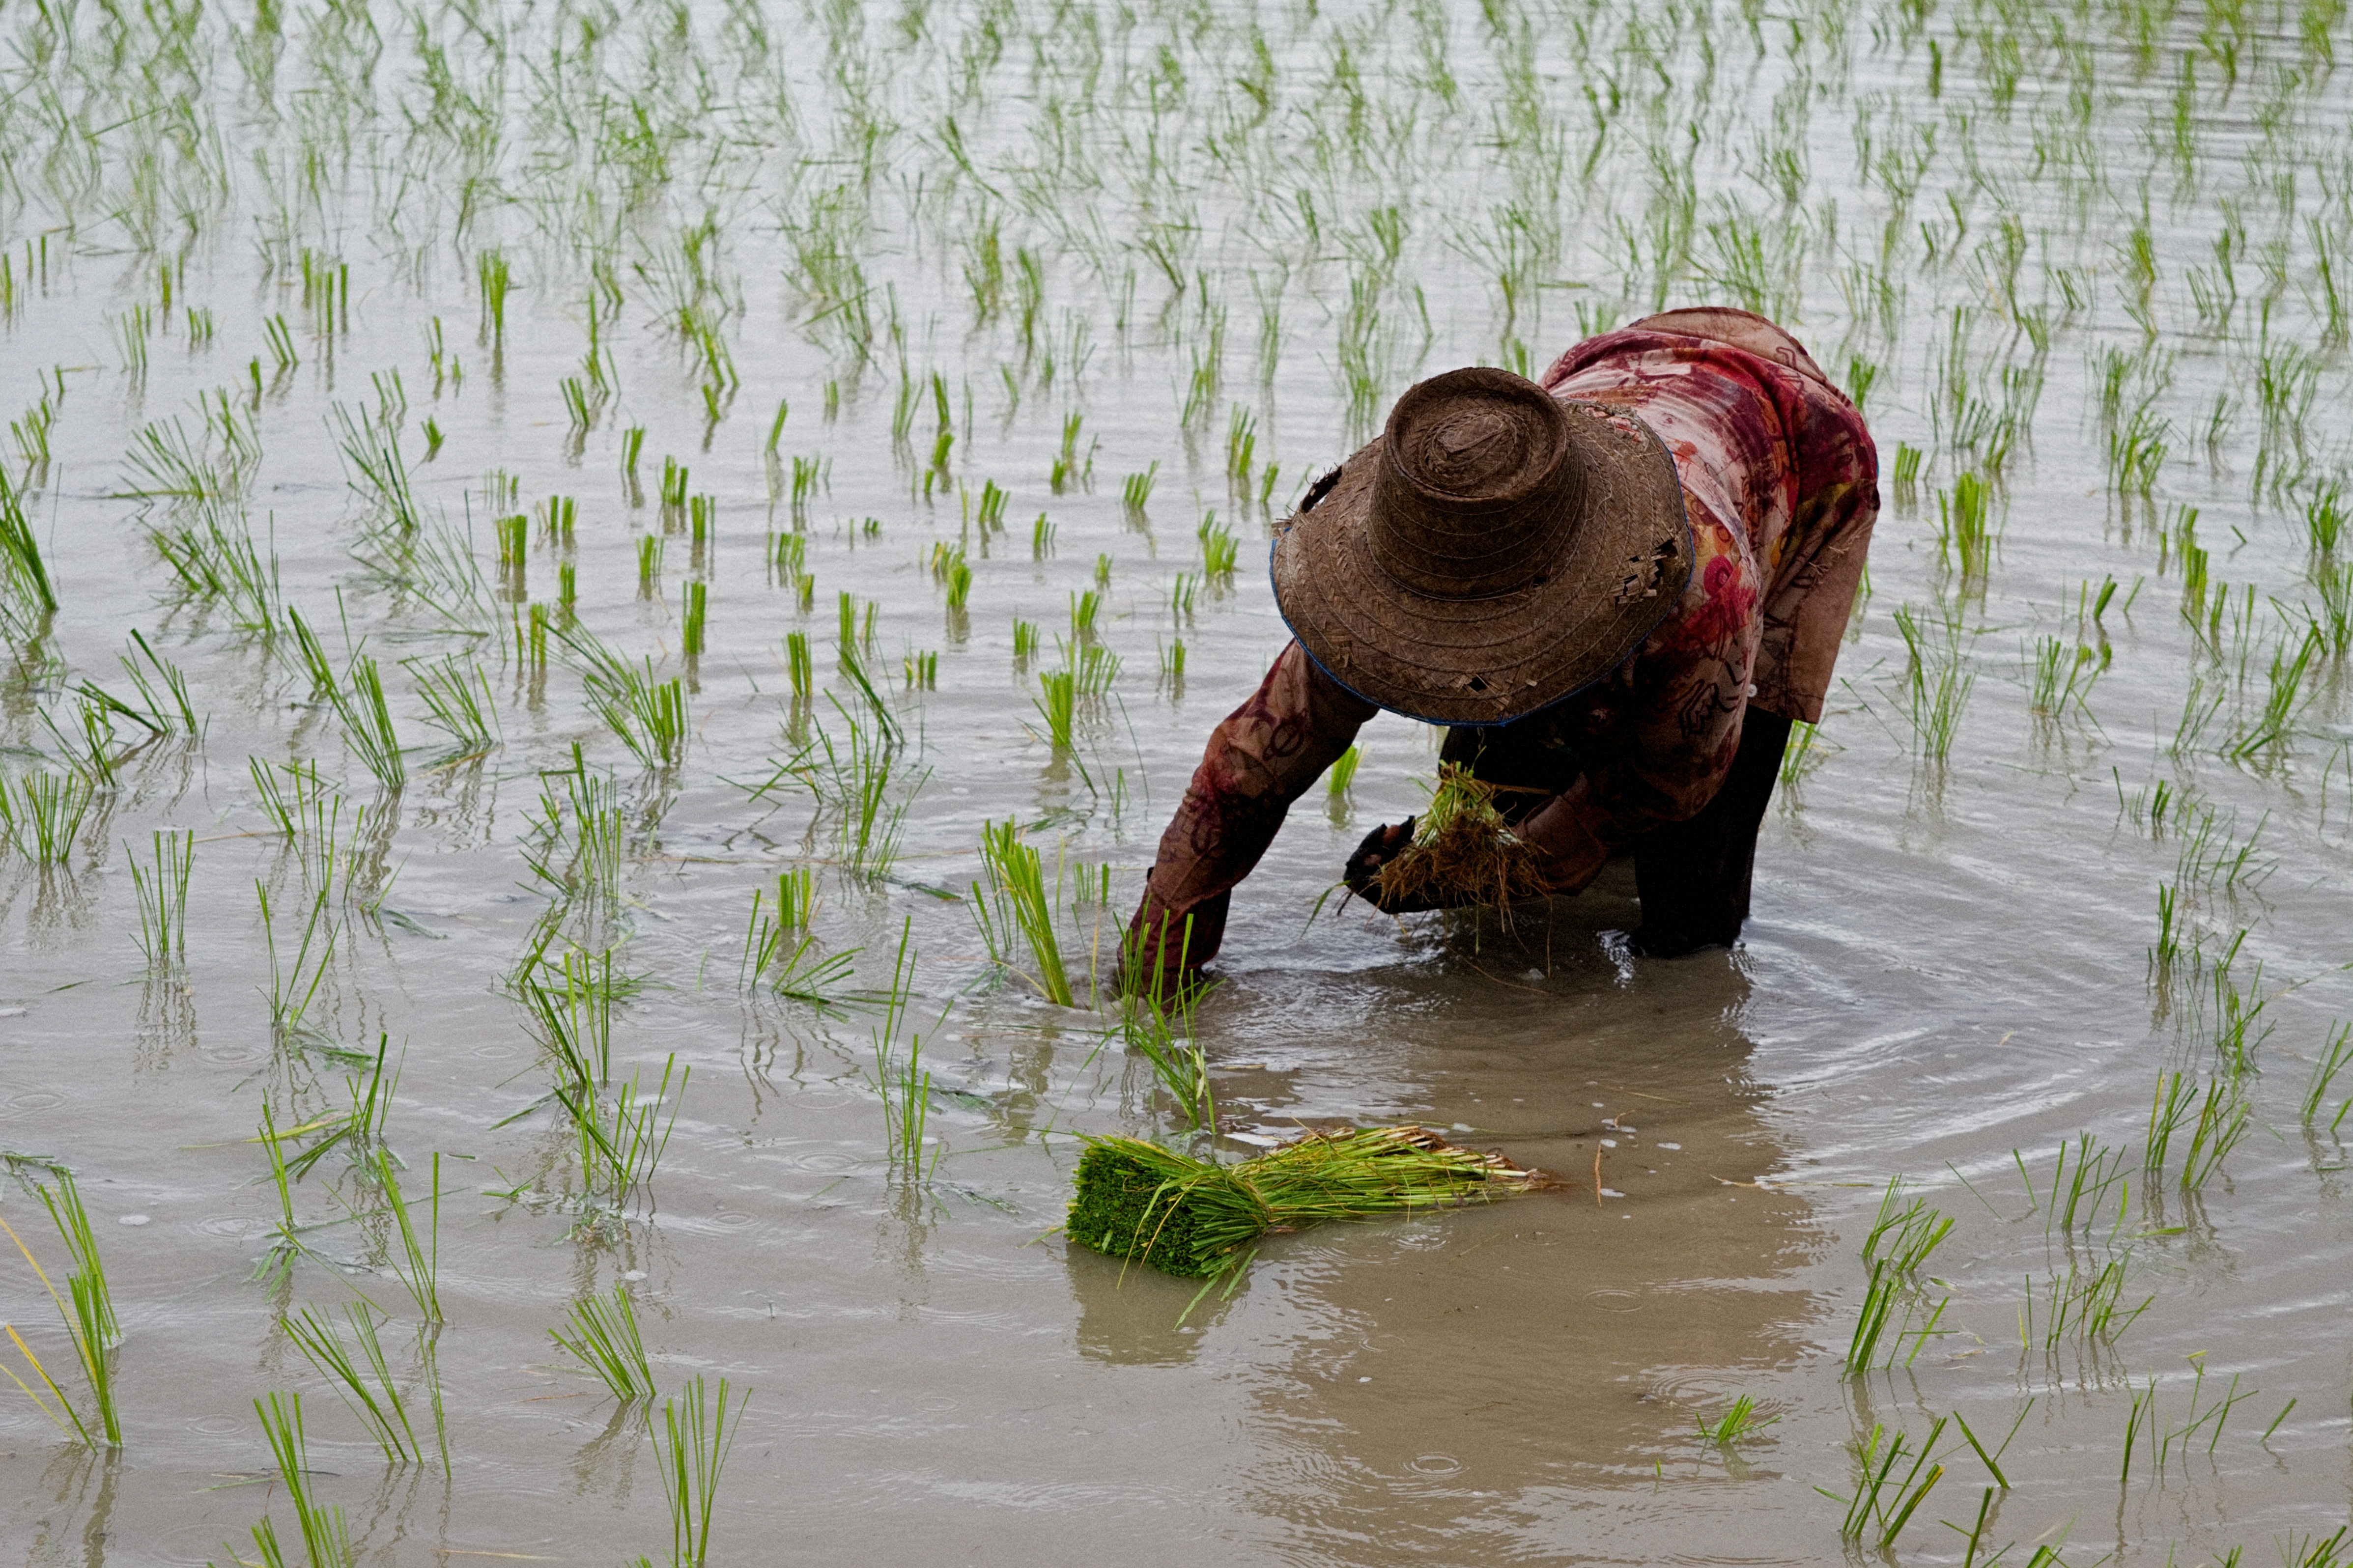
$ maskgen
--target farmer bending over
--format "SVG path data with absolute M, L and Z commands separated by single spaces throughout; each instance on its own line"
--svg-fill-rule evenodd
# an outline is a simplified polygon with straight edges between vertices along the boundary
M 1748 912 L 1755 843 L 1793 721 L 1817 722 L 1879 509 L 1875 450 L 1860 414 L 1787 331 L 1747 311 L 1706 308 L 1659 314 L 1572 347 L 1535 384 L 1498 369 L 1461 369 L 1417 384 L 1397 401 L 1383 435 L 1312 486 L 1273 542 L 1275 602 L 1293 636 L 1254 694 L 1217 727 L 1159 849 L 1134 923 L 1141 987 L 1176 985 L 1219 952 L 1232 889 L 1257 865 L 1288 811 L 1381 708 L 1450 729 L 1440 754 L 1500 788 L 1494 805 L 1537 856 L 1539 879 L 1555 893 L 1581 890 L 1614 854 L 1632 853 L 1642 914 L 1633 950 L 1662 957 L 1734 942 Z M 1346 885 L 1394 912 L 1429 905 L 1384 898 L 1376 873 L 1413 837 L 1411 821 L 1374 829 L 1345 866 Z

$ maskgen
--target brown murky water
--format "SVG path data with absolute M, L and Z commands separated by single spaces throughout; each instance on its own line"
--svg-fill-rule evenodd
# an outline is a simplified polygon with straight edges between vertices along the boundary
M 576 1298 L 628 1283 L 664 1395 L 701 1374 L 752 1394 L 720 1486 L 713 1562 L 1776 1563 L 2009 1561 L 2303 1561 L 2353 1507 L 2343 1073 L 2304 1103 L 2352 994 L 2343 584 L 2326 530 L 2346 484 L 2348 28 L 2341 7 L 1673 6 L 1658 15 L 1498 1 L 1483 7 L 557 7 L 237 13 L 9 8 L 0 141 L 9 479 L 56 582 L 54 618 L 16 608 L 0 716 L 10 777 L 68 770 L 84 679 L 122 695 L 133 629 L 187 676 L 200 741 L 113 723 L 116 768 L 60 866 L 0 856 L 0 1150 L 77 1173 L 121 1315 L 119 1452 L 69 1445 L 24 1394 L 0 1399 L 1 1533 L 28 1563 L 253 1562 L 257 1519 L 295 1536 L 252 1401 L 302 1391 L 312 1484 L 367 1562 L 660 1558 L 670 1518 L 645 1412 L 617 1405 L 547 1338 Z M 1588 327 L 1704 298 L 1776 310 L 1866 403 L 1889 497 L 1832 711 L 1767 822 L 1750 935 L 1736 953 L 1630 962 L 1630 876 L 1524 915 L 1519 929 L 1312 910 L 1358 835 L 1415 809 L 1436 734 L 1385 717 L 1346 796 L 1311 795 L 1241 894 L 1200 1035 L 1237 1131 L 1418 1120 L 1562 1174 L 1570 1185 L 1492 1208 L 1275 1237 L 1225 1298 L 1063 1246 L 1057 1226 L 1082 1131 L 1186 1134 L 1102 1009 L 1054 1007 L 990 962 L 968 905 L 984 823 L 1016 819 L 1049 858 L 1113 868 L 1110 901 L 1060 900 L 1073 970 L 1103 962 L 1208 726 L 1248 689 L 1283 637 L 1258 567 L 1268 522 L 1416 376 L 1469 360 L 1538 364 Z M 651 1189 L 599 1220 L 514 980 L 552 903 L 524 858 L 576 746 L 626 819 L 617 908 L 567 923 L 639 984 L 614 1010 L 616 1064 L 692 1068 Z M 429 1379 L 379 1189 L 335 1152 L 290 1189 L 305 1251 L 257 1279 L 282 1215 L 259 1130 L 327 1115 L 384 1039 L 401 1071 L 383 1134 L 416 1197 L 440 1162 L 438 1365 L 450 1462 L 390 1468 L 285 1331 L 299 1309 L 371 1300 L 413 1416 Z M 752 891 L 814 866 L 818 944 L 881 986 L 906 933 L 937 1163 L 923 1181 L 892 1158 L 871 1007 L 824 1012 L 743 981 Z M 842 592 L 899 747 L 904 843 L 879 877 L 846 865 L 835 809 L 769 777 L 803 743 L 881 727 L 835 654 Z M 571 566 L 581 627 L 686 688 L 684 760 L 648 768 L 585 705 L 577 657 L 516 639 Z M 300 1030 L 273 1027 L 322 871 L 267 826 L 248 762 L 313 761 L 343 805 L 322 928 L 336 937 Z M 1847 1365 L 1888 1178 L 1954 1222 L 1905 1292 L 1909 1336 Z M 294 654 L 294 608 L 343 674 L 354 649 L 381 658 L 407 780 L 384 790 Z M 1087 590 L 1120 671 L 1058 757 L 1035 700 Z M 212 526 L 277 561 L 265 636 L 229 593 L 192 595 L 153 540 Z M 185 959 L 147 963 L 132 872 L 164 827 L 196 836 Z M 1944 1467 L 1907 1522 L 1840 1532 L 1875 1426 Z M 495 743 L 448 766 L 411 658 L 480 668 Z M 2195 1111 L 2151 1170 L 2151 1086 L 2175 1069 L 2238 1139 L 2189 1183 Z M 0 1267 L 0 1310 L 85 1409 L 66 1332 L 21 1258 Z M 2113 1163 L 2094 1215 L 2054 1225 L 2059 1149 L 2086 1132 Z M 1984 569 L 1939 539 L 1968 475 L 1991 487 Z M 494 520 L 577 501 L 568 546 L 533 522 L 519 569 L 498 563 Z M 362 471 L 370 430 L 397 440 L 409 521 Z M 0 1211 L 55 1276 L 64 1253 L 28 1190 Z M 2051 1310 L 2114 1265 L 2109 1332 Z M 707 540 L 659 492 L 665 458 L 714 506 Z M 1240 534 L 1240 569 L 1203 581 L 1206 510 Z M 1771 1423 L 1723 1445 L 1696 1430 L 1746 1394 Z M 812 645 L 816 700 L 794 702 L 786 637 Z M 682 654 L 686 584 L 707 593 L 708 646 Z M 970 598 L 952 610 L 935 545 L 965 548 Z M 1947 757 L 1932 754 L 1937 690 L 1958 715 Z M 512 275 L 495 332 L 483 252 Z

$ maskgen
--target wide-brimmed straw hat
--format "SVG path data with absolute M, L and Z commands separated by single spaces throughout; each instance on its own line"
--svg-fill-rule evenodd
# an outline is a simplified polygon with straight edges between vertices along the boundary
M 1496 368 L 1466 368 L 1419 382 L 1398 399 L 1381 437 L 1358 450 L 1278 531 L 1271 572 L 1278 607 L 1295 637 L 1327 674 L 1370 702 L 1420 721 L 1486 726 L 1516 719 L 1577 691 L 1628 658 L 1683 595 L 1695 554 L 1675 467 L 1658 437 L 1633 416 L 1599 405 L 1555 398 L 1529 380 Z

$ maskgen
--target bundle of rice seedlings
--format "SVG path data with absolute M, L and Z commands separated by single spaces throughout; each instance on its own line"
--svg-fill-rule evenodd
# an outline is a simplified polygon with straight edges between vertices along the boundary
M 1541 1173 L 1522 1168 L 1497 1155 L 1459 1148 L 1422 1127 L 1406 1126 L 1313 1133 L 1268 1153 L 1229 1166 L 1202 1162 L 1145 1142 L 1116 1136 L 1090 1137 L 1075 1174 L 1075 1191 L 1065 1228 L 1071 1238 L 1097 1251 L 1181 1277 L 1210 1278 L 1241 1262 L 1248 1244 L 1266 1233 L 1293 1231 L 1327 1220 L 1358 1219 L 1482 1202 L 1550 1184 Z
M 1493 802 L 1499 786 L 1478 780 L 1461 764 L 1442 763 L 1431 802 L 1417 820 L 1411 843 L 1377 868 L 1371 884 L 1375 903 L 1390 911 L 1481 905 L 1506 912 L 1514 900 L 1545 893 L 1548 888 L 1539 870 L 1540 853 L 1514 832 Z

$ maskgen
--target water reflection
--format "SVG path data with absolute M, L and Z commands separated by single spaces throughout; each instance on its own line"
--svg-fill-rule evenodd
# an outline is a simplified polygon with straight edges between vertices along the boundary
M 1688 1450 L 1695 1415 L 1712 1415 L 1752 1377 L 1799 1357 L 1813 1304 L 1793 1279 L 1813 1254 L 1810 1203 L 1799 1193 L 1756 1184 L 1786 1159 L 1785 1135 L 1757 1114 L 1767 1093 L 1746 1075 L 1752 1046 L 1741 1028 L 1752 985 L 1740 959 L 1722 953 L 1620 970 L 1602 937 L 1625 912 L 1608 892 L 1555 910 L 1550 975 L 1539 966 L 1547 934 L 1523 925 L 1521 952 L 1467 927 L 1429 934 L 1426 960 L 1357 979 L 1361 1007 L 1346 1026 L 1356 1050 L 1253 1080 L 1266 1121 L 1297 1107 L 1375 1102 L 1572 1181 L 1572 1189 L 1419 1220 L 1325 1228 L 1271 1245 L 1232 1308 L 1261 1349 L 1250 1378 L 1257 1431 L 1244 1484 L 1250 1509 L 1283 1522 L 1296 1549 L 1322 1563 L 1388 1562 L 1490 1537 L 1495 1550 L 1524 1550 L 1559 1490 L 1652 1483 L 1656 1460 Z M 1075 1259 L 1082 1352 L 1104 1360 L 1179 1359 L 1219 1343 L 1215 1316 L 1184 1335 L 1158 1290 L 1102 1289 L 1106 1270 Z M 1282 981 L 1246 974 L 1234 988 L 1240 1004 L 1272 998 Z M 1773 1465 L 1768 1443 L 1747 1456 L 1759 1474 Z

